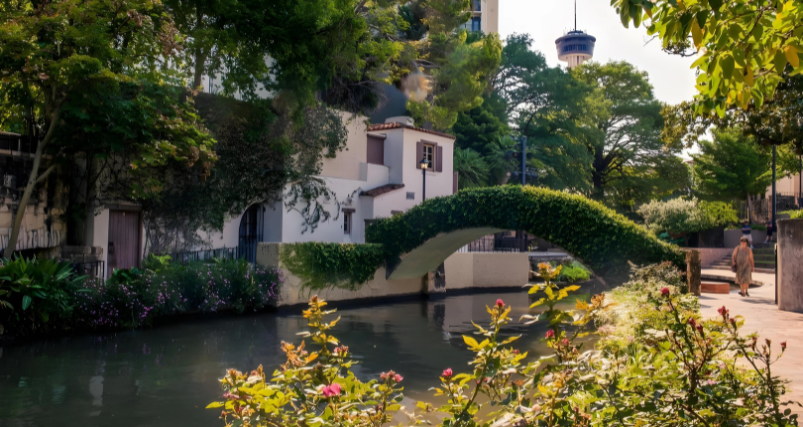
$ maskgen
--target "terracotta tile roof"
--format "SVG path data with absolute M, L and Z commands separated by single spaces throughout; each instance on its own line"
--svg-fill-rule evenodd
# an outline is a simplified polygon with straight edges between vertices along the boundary
M 455 136 L 440 132 L 407 125 L 402 123 L 396 122 L 391 123 L 387 123 L 375 124 L 368 126 L 368 131 L 377 131 L 394 129 L 405 128 L 425 133 L 436 135 L 442 137 L 448 138 L 453 140 L 457 138 Z
M 403 184 L 387 184 L 382 186 L 374 188 L 370 190 L 362 191 L 360 194 L 360 196 L 376 197 L 404 187 L 406 186 Z

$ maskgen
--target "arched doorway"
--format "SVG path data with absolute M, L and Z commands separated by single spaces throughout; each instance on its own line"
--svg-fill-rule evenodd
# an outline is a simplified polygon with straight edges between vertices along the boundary
M 256 252 L 257 244 L 263 241 L 263 220 L 262 207 L 258 203 L 248 208 L 242 216 L 239 229 L 238 256 L 245 259 L 251 263 L 255 263 L 256 259 Z

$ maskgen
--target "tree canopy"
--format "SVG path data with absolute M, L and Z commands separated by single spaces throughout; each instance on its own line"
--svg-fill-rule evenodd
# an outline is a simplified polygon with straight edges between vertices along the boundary
M 777 0 L 761 1 L 739 0 L 678 1 L 674 0 L 613 0 L 611 4 L 617 9 L 625 26 L 631 22 L 637 27 L 644 21 L 649 34 L 656 35 L 668 52 L 684 55 L 698 54 L 699 58 L 693 65 L 701 72 L 697 79 L 698 101 L 697 109 L 701 112 L 715 111 L 722 117 L 728 107 L 734 105 L 746 108 L 751 101 L 760 108 L 765 99 L 771 98 L 782 78 L 788 64 L 796 74 L 803 70 L 799 55 L 803 50 L 803 0 Z
M 584 124 L 589 128 L 585 133 L 585 141 L 593 159 L 591 174 L 594 197 L 601 199 L 610 198 L 614 204 L 632 207 L 635 203 L 670 194 L 688 183 L 688 170 L 678 155 L 678 150 L 668 150 L 660 139 L 663 122 L 661 114 L 661 104 L 654 97 L 652 87 L 645 72 L 638 71 L 633 65 L 625 62 L 613 62 L 605 64 L 587 62 L 571 71 L 575 78 L 595 88 L 593 93 L 586 98 Z
M 728 201 L 734 199 L 746 200 L 750 196 L 764 194 L 772 181 L 772 174 L 769 164 L 771 159 L 767 150 L 756 143 L 752 138 L 745 136 L 737 129 L 714 129 L 713 133 L 714 137 L 713 141 L 700 140 L 700 154 L 694 155 L 694 170 L 699 195 L 705 199 Z

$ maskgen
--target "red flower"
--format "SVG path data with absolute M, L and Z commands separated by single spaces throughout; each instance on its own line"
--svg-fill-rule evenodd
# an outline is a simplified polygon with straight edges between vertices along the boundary
M 328 386 L 324 386 L 321 391 L 325 398 L 328 398 L 334 396 L 340 395 L 341 391 L 341 388 L 339 384 L 335 383 L 333 384 Z
M 547 331 L 545 337 L 547 338 L 545 339 L 550 339 L 554 337 L 555 335 L 555 334 L 554 330 L 551 330 L 551 329 Z
M 785 350 L 787 346 L 787 344 L 784 340 L 784 342 L 781 342 L 781 345 L 782 351 L 786 351 Z
M 497 299 L 496 304 L 496 306 L 500 308 L 504 307 L 505 304 L 503 300 L 501 299 Z
M 450 368 L 446 368 L 442 373 L 442 377 L 446 378 L 450 378 L 453 374 L 453 370 Z
M 724 305 L 722 307 L 718 309 L 718 313 L 723 317 L 727 315 L 729 311 L 728 311 Z
M 694 318 L 690 318 L 688 321 L 689 325 L 693 326 L 691 327 L 696 327 L 696 322 Z
M 669 296 L 670 292 L 669 288 L 665 287 L 661 289 L 661 292 L 662 296 Z

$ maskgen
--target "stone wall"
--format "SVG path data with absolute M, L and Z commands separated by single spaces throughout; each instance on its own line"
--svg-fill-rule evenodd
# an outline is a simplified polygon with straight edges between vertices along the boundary
M 778 305 L 780 310 L 797 312 L 803 312 L 803 219 L 787 219 L 778 221 L 778 243 L 777 247 L 778 253 L 777 276 L 778 290 Z
M 693 248 L 700 253 L 701 263 L 702 268 L 706 268 L 709 267 L 725 258 L 727 256 L 732 255 L 734 248 Z
M 289 272 L 282 264 L 279 258 L 281 243 L 259 243 L 257 248 L 256 261 L 258 265 L 277 268 L 281 270 L 284 278 L 280 293 L 279 306 L 290 306 L 306 304 L 310 296 L 318 295 L 328 301 L 340 301 L 381 298 L 421 294 L 426 284 L 422 278 L 418 278 L 399 280 L 387 280 L 385 268 L 381 268 L 376 271 L 374 279 L 364 284 L 359 290 L 353 291 L 338 289 L 331 289 L 312 291 L 301 288 L 301 279 Z
M 397 280 L 387 280 L 385 267 L 377 269 L 373 280 L 365 283 L 359 290 L 353 291 L 334 289 L 311 291 L 301 288 L 301 280 L 285 268 L 281 262 L 279 255 L 282 243 L 259 243 L 257 248 L 256 263 L 261 266 L 277 268 L 281 270 L 284 278 L 280 293 L 279 306 L 291 306 L 305 304 L 310 296 L 316 294 L 328 301 L 341 301 L 395 297 L 425 294 L 442 294 L 451 290 L 478 288 L 499 288 L 522 287 L 527 284 L 530 269 L 528 253 L 454 253 L 444 261 L 444 271 L 446 282 L 445 290 L 434 286 L 436 273 L 431 272 L 421 277 Z
M 447 291 L 456 289 L 477 288 L 490 288 L 521 287 L 528 283 L 530 267 L 528 254 L 508 252 L 502 253 L 456 253 L 450 256 L 445 262 L 446 287 Z

